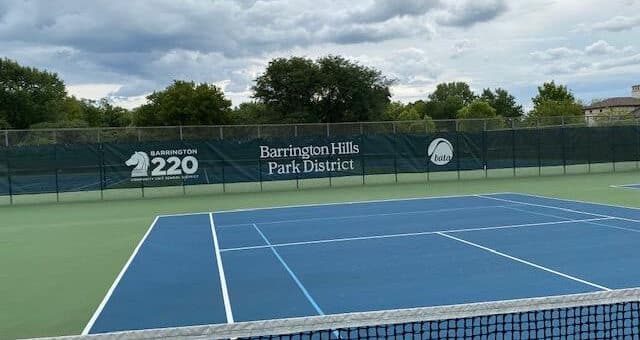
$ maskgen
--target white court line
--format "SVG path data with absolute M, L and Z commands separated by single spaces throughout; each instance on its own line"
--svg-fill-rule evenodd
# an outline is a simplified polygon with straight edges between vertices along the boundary
M 547 272 L 581 283 L 603 290 L 607 291 L 611 291 L 611 289 L 604 286 L 593 283 L 570 275 L 536 264 L 517 257 L 512 256 L 498 251 L 494 249 L 483 246 L 457 237 L 449 235 L 445 233 L 436 233 L 439 235 L 462 243 L 481 249 L 499 256 L 504 257 Z
M 633 222 L 640 223 L 640 220 L 626 218 L 601 214 L 593 213 L 571 209 L 559 207 L 540 204 L 519 201 L 507 199 L 488 196 L 480 195 L 475 195 L 478 197 L 506 202 L 523 204 L 524 205 L 534 206 L 559 210 L 588 215 L 600 217 L 604 217 L 621 220 Z M 585 202 L 579 202 L 582 203 L 587 203 Z
M 101 302 L 96 310 L 83 330 L 81 334 L 84 335 L 88 335 L 91 329 L 112 295 L 116 287 L 119 283 L 141 247 L 156 224 L 159 218 L 160 217 L 155 217 L 153 222 L 148 229 L 138 244 L 122 269 L 114 281 Z
M 426 235 L 442 233 L 460 233 L 477 231 L 507 229 L 540 226 L 574 223 L 580 223 L 596 221 L 609 220 L 614 218 L 594 218 L 592 219 L 560 221 L 523 224 L 499 226 L 447 230 L 409 233 L 367 236 L 344 238 L 307 241 L 265 245 L 231 248 L 221 249 L 221 252 L 235 251 L 281 247 L 327 243 L 353 241 L 405 237 Z
M 400 198 L 392 199 L 369 200 L 361 201 L 350 201 L 342 202 L 322 203 L 295 205 L 249 208 L 237 209 L 214 211 L 215 214 L 229 213 L 253 211 L 270 210 L 294 208 L 317 207 L 343 205 L 351 205 L 375 203 L 394 202 L 421 200 L 443 199 L 452 198 L 468 198 L 477 197 L 477 194 L 466 194 L 462 195 L 433 196 L 425 197 Z M 210 211 L 203 212 L 185 213 L 159 215 L 159 217 L 174 217 L 206 214 L 213 213 Z M 485 193 L 482 195 L 489 195 L 508 194 L 508 192 L 499 192 L 495 193 Z
M 611 185 L 608 187 L 615 188 L 631 190 L 639 190 L 640 188 L 640 184 L 627 184 L 625 185 Z
M 377 217 L 386 216 L 406 215 L 417 214 L 424 214 L 444 212 L 458 211 L 482 209 L 497 208 L 505 208 L 505 205 L 495 205 L 493 206 L 465 207 L 461 208 L 436 209 L 430 210 L 425 210 L 389 213 L 371 214 L 352 215 L 331 217 L 306 218 L 302 219 L 279 220 L 275 221 L 260 222 L 261 225 L 267 225 L 287 223 L 291 223 L 315 221 L 334 220 L 357 218 Z M 216 228 L 223 228 L 245 226 L 250 226 L 254 223 L 247 223 L 243 224 L 232 224 L 219 226 Z
M 479 195 L 490 195 L 509 194 L 534 197 L 543 199 L 556 200 L 568 202 L 581 203 L 595 205 L 605 206 L 625 209 L 640 210 L 640 208 L 636 207 L 632 207 L 619 205 L 609 204 L 604 203 L 592 202 L 577 200 L 567 199 L 552 197 L 547 197 L 539 195 L 534 194 L 522 193 L 508 192 L 504 192 L 505 193 L 482 194 Z
M 609 225 L 601 223 L 596 223 L 597 219 L 595 220 L 587 221 L 583 221 L 584 223 L 594 225 L 606 227 L 610 228 L 638 233 L 640 233 L 640 230 L 622 227 Z M 554 217 L 566 220 L 572 220 L 569 218 L 551 214 L 547 214 L 538 212 L 533 212 L 522 209 L 520 209 L 512 207 L 505 207 L 505 208 L 522 212 L 544 216 L 550 217 Z M 605 220 L 612 220 L 610 219 L 602 219 Z M 616 218 L 611 218 L 614 219 Z
M 209 217 L 213 240 L 214 244 L 215 256 L 217 264 L 223 299 L 227 321 L 228 325 L 234 323 L 233 313 L 232 311 L 224 269 L 222 262 L 219 245 L 212 213 L 209 213 Z

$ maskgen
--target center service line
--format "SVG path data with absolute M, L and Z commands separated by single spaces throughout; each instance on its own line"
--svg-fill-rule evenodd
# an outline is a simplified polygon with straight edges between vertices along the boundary
M 222 262 L 218 240 L 214 222 L 213 219 L 213 213 L 209 213 L 209 217 L 212 234 L 214 245 L 215 254 L 219 275 L 225 310 L 227 321 L 230 324 L 234 323 L 234 321 L 228 290 L 224 269 Z

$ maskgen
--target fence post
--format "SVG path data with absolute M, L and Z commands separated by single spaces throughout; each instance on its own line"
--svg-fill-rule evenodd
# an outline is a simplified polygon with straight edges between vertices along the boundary
M 329 137 L 330 135 L 330 123 L 326 123 L 326 136 Z
M 516 136 L 515 132 L 516 130 L 512 127 L 511 132 L 512 130 L 512 159 L 513 175 L 515 178 L 516 174 Z
M 9 145 L 9 131 L 7 130 L 3 131 L 5 132 L 5 136 L 4 140 L 5 142 L 5 146 L 8 147 Z
M 183 128 L 181 124 L 179 127 L 179 136 L 181 141 L 183 141 L 184 140 L 183 135 Z
M 485 127 L 485 129 L 482 133 L 482 143 L 483 147 L 482 150 L 483 164 L 485 179 L 489 178 L 488 177 L 488 149 L 487 132 Z M 485 126 L 486 127 L 486 123 Z
M 11 172 L 10 155 L 11 149 L 7 149 L 6 154 L 7 173 L 7 177 L 9 189 L 10 206 L 11 205 L 13 204 L 13 192 L 12 181 Z
M 224 140 L 223 126 L 219 126 L 219 136 L 221 140 Z
M 59 191 L 60 193 L 59 186 L 59 173 L 58 175 L 59 170 L 58 159 L 57 154 L 58 146 L 59 145 L 55 144 L 53 145 L 54 149 L 54 160 L 55 168 L 54 166 L 55 176 L 56 196 L 56 202 L 60 203 L 59 202 L 60 200 L 59 197 Z
M 461 153 L 460 140 L 460 133 L 458 129 L 456 131 L 456 145 L 455 147 L 458 151 L 456 156 L 457 170 L 457 180 L 460 181 L 461 177 L 461 172 L 460 174 L 461 168 L 460 170 L 461 165 L 460 161 L 461 157 L 460 158 Z
M 591 128 L 587 128 L 587 157 L 588 169 L 588 173 L 591 173 L 591 162 L 592 164 L 591 146 L 592 142 L 591 141 L 592 137 L 591 136 L 591 131 L 593 128 L 589 127 Z
M 537 130 L 538 131 L 537 138 L 537 158 L 538 170 L 538 174 L 539 178 L 542 175 L 541 170 L 542 165 L 541 161 L 542 155 L 541 156 L 542 150 L 542 132 L 543 130 L 538 127 Z
M 139 128 L 137 128 L 137 141 L 140 142 L 142 138 L 140 137 L 142 137 L 141 134 L 141 129 Z
M 563 168 L 563 174 L 566 175 L 567 171 L 567 165 L 566 146 L 566 129 L 564 123 L 564 115 L 563 118 L 563 125 L 561 129 L 562 148 Z
M 102 143 L 98 144 L 98 145 L 100 153 L 100 158 L 99 162 L 100 170 L 99 174 L 100 178 L 100 197 L 102 201 L 104 198 L 104 192 L 106 181 L 106 171 L 104 159 L 104 145 Z

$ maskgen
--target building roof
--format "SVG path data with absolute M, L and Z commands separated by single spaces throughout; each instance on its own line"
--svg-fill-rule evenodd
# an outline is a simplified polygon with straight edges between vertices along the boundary
M 596 109 L 618 107 L 640 107 L 640 98 L 628 97 L 613 97 L 615 98 L 610 98 L 603 101 L 597 102 L 593 104 L 586 107 L 587 110 Z

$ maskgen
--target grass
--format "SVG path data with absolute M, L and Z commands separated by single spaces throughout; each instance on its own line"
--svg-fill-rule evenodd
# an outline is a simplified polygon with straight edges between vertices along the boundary
M 332 202 L 498 192 L 519 192 L 628 206 L 640 207 L 640 191 L 609 187 L 613 185 L 640 183 L 640 171 L 613 173 L 575 174 L 534 177 L 483 178 L 482 174 L 463 173 L 462 181 L 446 179 L 425 184 L 423 175 L 399 175 L 397 185 L 393 175 L 367 178 L 367 186 L 358 186 L 346 179 L 334 179 L 334 187 L 328 189 L 326 180 L 301 183 L 305 190 L 295 190 L 295 182 L 284 185 L 268 184 L 264 185 L 265 192 L 246 192 L 257 189 L 254 184 L 226 187 L 227 194 L 210 194 L 222 188 L 188 188 L 187 196 L 182 196 L 182 188 L 149 190 L 145 199 L 137 198 L 139 192 L 107 193 L 105 201 L 83 201 L 98 198 L 100 194 L 61 195 L 62 203 L 55 203 L 55 195 L 44 198 L 47 203 L 39 203 L 43 198 L 17 197 L 16 202 L 21 204 L 0 206 L 0 339 L 6 339 L 79 334 L 153 219 L 157 215 L 253 207 Z

